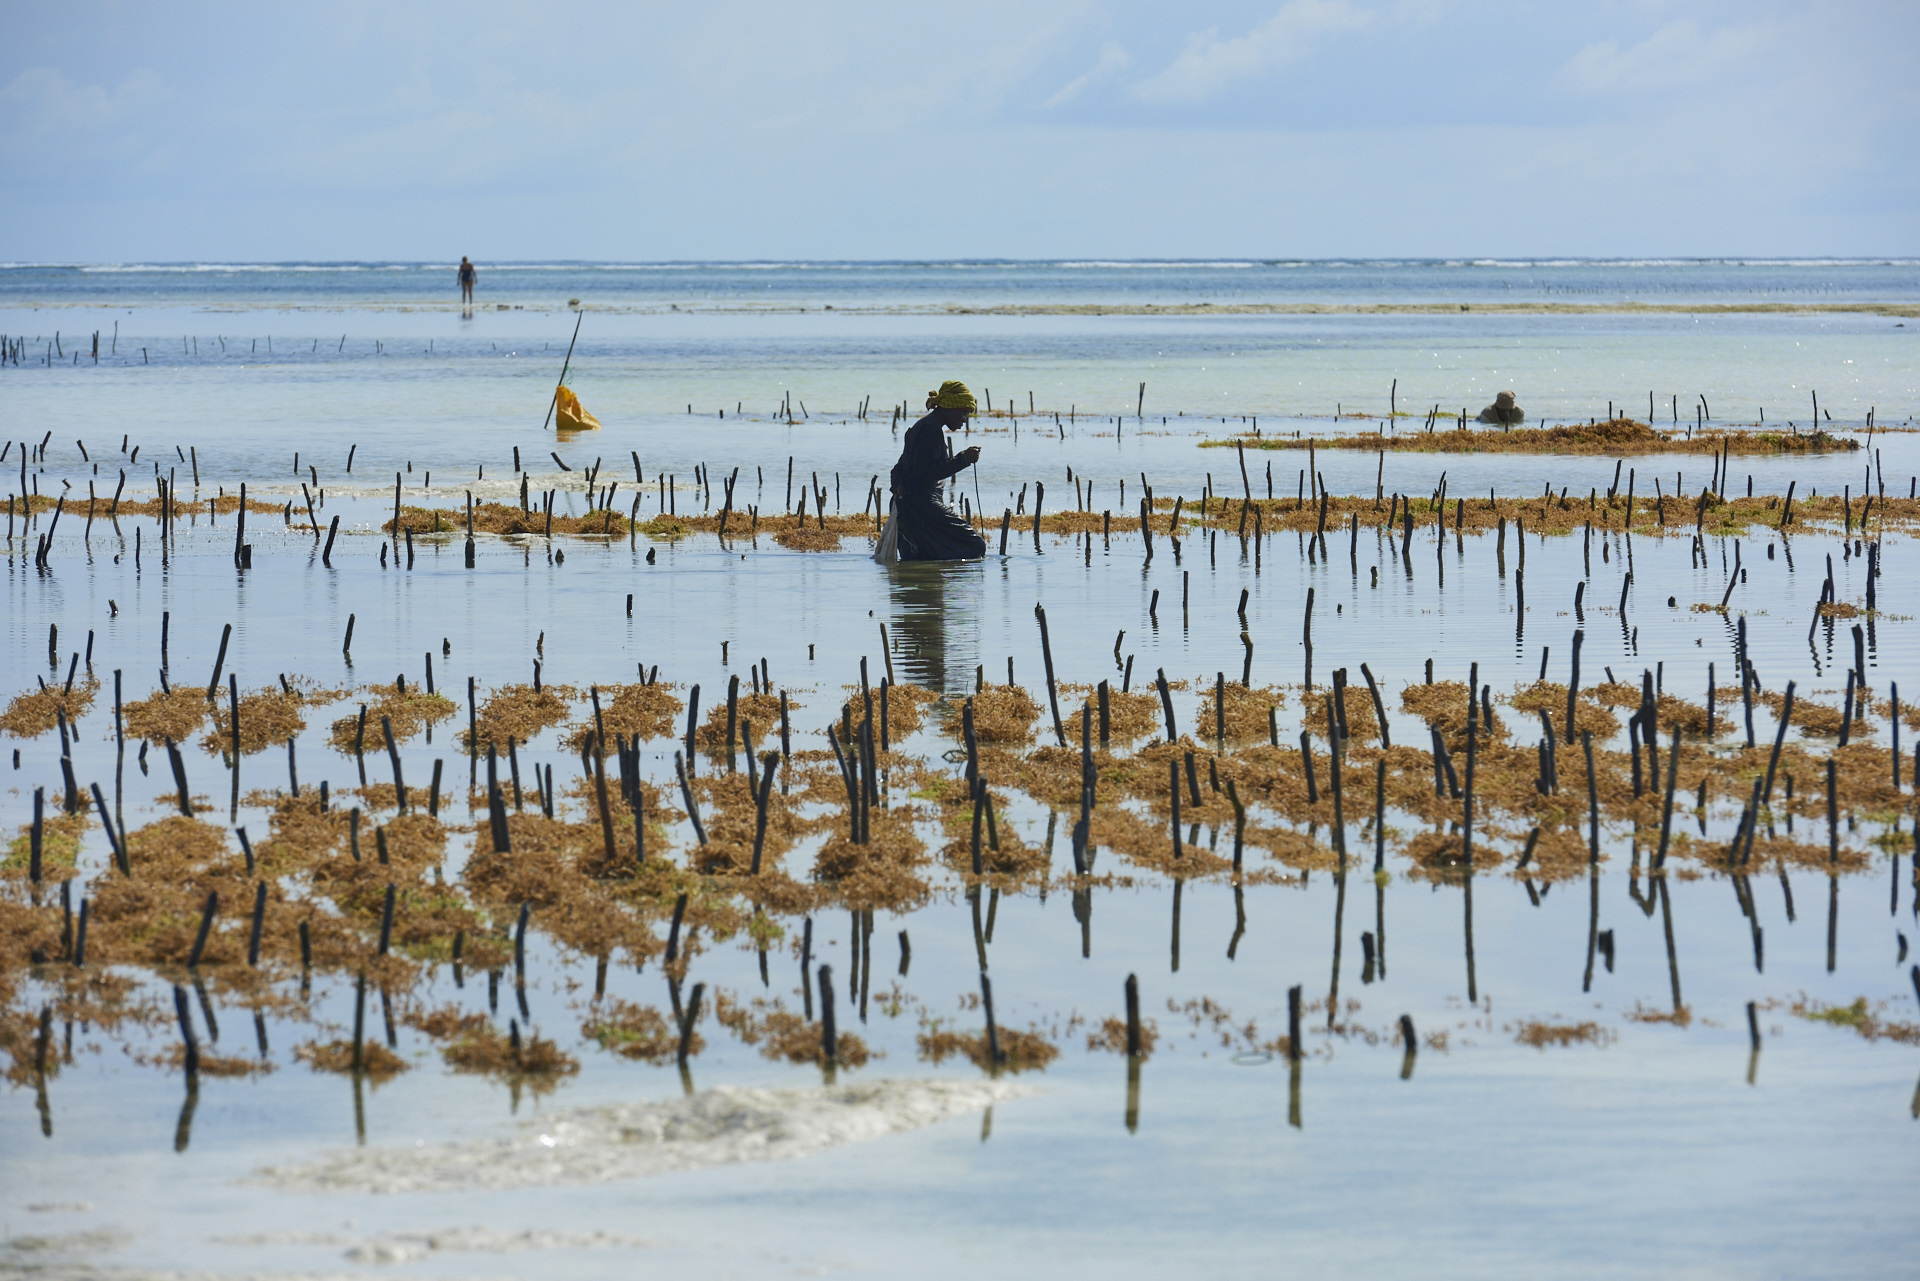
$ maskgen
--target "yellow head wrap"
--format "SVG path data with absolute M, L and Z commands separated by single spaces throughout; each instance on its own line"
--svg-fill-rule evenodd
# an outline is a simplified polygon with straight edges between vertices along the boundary
M 938 391 L 929 393 L 926 408 L 957 409 L 972 413 L 977 412 L 977 400 L 964 383 L 950 380 L 942 383 Z

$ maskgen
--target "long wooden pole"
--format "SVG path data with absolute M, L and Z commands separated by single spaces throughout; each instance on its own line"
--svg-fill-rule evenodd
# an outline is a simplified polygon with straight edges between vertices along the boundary
M 558 388 L 563 384 L 570 365 L 570 360 L 585 311 L 580 311 L 577 316 L 575 333 L 570 341 L 568 353 L 563 364 L 563 370 L 550 402 L 542 430 L 545 431 L 551 422 L 557 403 Z

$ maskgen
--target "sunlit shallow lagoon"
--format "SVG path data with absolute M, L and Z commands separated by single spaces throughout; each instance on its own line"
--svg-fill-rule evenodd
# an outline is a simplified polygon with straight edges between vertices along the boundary
M 304 705 L 291 759 L 307 804 L 329 785 L 326 852 L 276 863 L 294 782 L 283 743 L 242 755 L 237 779 L 204 722 L 179 751 L 225 886 L 245 886 L 241 827 L 276 883 L 262 980 L 246 967 L 250 899 L 222 904 L 199 975 L 103 931 L 77 973 L 47 842 L 35 941 L 8 940 L 0 1268 L 43 1271 L 614 1276 L 658 1266 L 704 1275 L 1219 1271 L 1887 1275 L 1906 1254 L 1918 1093 L 1912 723 L 1894 792 L 1892 691 L 1919 683 L 1900 514 L 1880 539 L 1876 613 L 1815 622 L 1821 591 L 1864 610 L 1868 545 L 1825 523 L 1691 538 L 1692 525 L 1575 535 L 1330 530 L 1325 554 L 1298 530 L 1194 532 L 1194 504 L 1242 496 L 1237 456 L 1203 439 L 1380 430 L 1411 431 L 1513 386 L 1532 416 L 1581 423 L 1615 405 L 1660 422 L 1809 423 L 1813 390 L 1849 440 L 1914 412 L 1911 334 L 1891 316 L 1150 317 L 903 315 L 901 284 L 811 293 L 799 268 L 777 281 L 812 311 L 750 316 L 674 292 L 586 314 L 568 380 L 606 427 L 563 442 L 538 428 L 586 286 L 565 272 L 469 320 L 418 293 L 260 292 L 252 282 L 105 300 L 90 286 L 49 286 L 0 314 L 10 333 L 121 331 L 102 358 L 5 369 L 9 489 L 70 496 L 41 567 L 48 514 L 12 533 L 4 639 L 8 697 L 100 680 L 65 749 L 84 810 L 93 784 L 135 837 L 179 822 L 165 745 L 116 747 L 113 696 L 144 701 L 168 684 L 205 692 L 229 625 L 216 702 L 291 685 L 345 696 Z M 468 710 L 512 683 L 567 688 L 563 722 L 514 745 L 524 788 L 512 823 L 534 825 L 536 771 L 554 770 L 557 816 L 591 854 L 604 834 L 574 737 L 594 719 L 587 692 L 658 678 L 705 720 L 757 663 L 793 704 L 777 897 L 725 872 L 704 875 L 674 769 L 684 722 L 643 740 L 632 766 L 656 809 L 646 894 L 594 881 L 644 947 L 590 951 L 578 914 L 535 907 L 516 983 L 517 900 L 497 893 L 483 758 L 464 749 Z M 1714 664 L 1717 739 L 1693 736 L 1659 877 L 1660 793 L 1633 801 L 1626 732 L 1598 739 L 1604 819 L 1592 865 L 1580 747 L 1560 744 L 1553 804 L 1510 805 L 1486 768 L 1471 869 L 1451 857 L 1462 800 L 1399 765 L 1375 874 L 1374 741 L 1357 733 L 1345 750 L 1344 867 L 1334 847 L 1325 728 L 1310 738 L 1320 802 L 1304 802 L 1299 737 L 1342 668 L 1364 713 L 1363 662 L 1378 682 L 1396 752 L 1428 753 L 1421 687 L 1478 674 L 1504 746 L 1535 753 L 1539 718 L 1509 701 L 1539 678 L 1565 683 L 1578 628 L 1583 690 L 1657 690 L 1703 709 Z M 975 566 L 880 568 L 851 533 L 837 552 L 792 552 L 774 541 L 804 483 L 848 516 L 898 452 L 889 409 L 953 375 L 1022 412 L 980 423 L 983 467 L 955 493 L 988 513 L 1019 506 L 1007 551 Z M 847 806 L 825 733 L 849 687 L 888 676 L 945 696 L 877 762 L 877 825 L 910 816 L 925 893 L 863 910 L 815 863 L 846 844 Z M 1091 876 L 1074 876 L 1075 804 L 1024 771 L 1057 744 L 1035 604 L 1044 604 L 1057 681 L 1149 692 L 1162 669 L 1201 805 L 1180 773 L 1187 871 L 1139 833 L 1171 834 L 1161 721 L 1103 754 Z M 416 536 L 413 559 L 383 535 L 398 471 L 409 508 L 520 501 L 515 446 L 532 495 L 575 517 L 617 479 L 616 514 L 692 513 L 757 506 L 758 536 L 504 537 Z M 1318 453 L 1331 494 L 1525 498 L 1609 489 L 1614 458 Z M 1821 775 L 1836 738 L 1791 728 L 1777 795 L 1744 866 L 1730 851 L 1777 721 L 1760 699 L 1749 753 L 1736 654 L 1740 617 L 1759 687 L 1840 713 L 1858 642 L 1873 703 L 1843 752 L 1864 781 L 1837 810 L 1832 864 Z M 1920 456 L 1898 430 L 1855 452 L 1731 459 L 1728 494 L 1906 494 Z M 1037 706 L 1029 743 L 982 745 L 1001 847 L 1022 869 L 972 877 L 958 710 L 979 682 L 1008 684 Z M 7 902 L 26 912 L 34 789 L 57 819 L 67 781 L 59 726 L 9 741 Z M 414 813 L 400 820 L 377 722 L 357 758 L 333 728 L 397 675 L 423 691 L 428 658 L 454 712 L 395 744 Z M 577 1073 L 458 1072 L 424 1016 L 450 1011 L 551 1043 Z M 398 880 L 471 913 L 459 971 L 411 891 L 398 910 L 399 965 L 377 958 L 378 894 L 377 829 L 392 829 Z M 1188 510 L 1182 537 L 1031 535 L 1033 504 L 1136 515 L 1142 480 Z M 765 1000 L 817 1033 L 825 969 L 840 1031 L 873 1055 L 862 1067 L 769 1059 Z M 1280 693 L 1273 727 L 1217 744 L 1201 700 L 1240 678 Z M 980 1048 L 984 969 L 999 1030 L 1058 1051 L 1042 1068 L 979 1068 L 944 1035 Z M 97 817 L 79 835 L 70 904 L 112 893 L 114 849 Z M 391 1077 L 315 1071 L 297 1050 L 351 1039 L 408 1065 Z M 1697 494 L 1713 461 L 1685 453 L 1625 459 L 1639 483 Z M 123 467 L 127 502 L 153 499 L 157 461 L 181 507 L 164 553 L 154 517 L 102 514 Z M 1247 489 L 1290 509 L 1304 457 L 1250 450 Z M 1155 1045 L 1134 1063 L 1105 1045 L 1133 975 Z M 656 1011 L 666 1052 L 627 1058 L 606 1012 Z M 283 511 L 248 513 L 251 568 L 235 569 L 233 515 L 205 503 L 239 486 Z M 176 983 L 202 1055 L 271 1069 L 184 1080 Z M 1209 767 L 1250 784 L 1243 873 Z M 439 763 L 438 874 L 406 851 Z M 692 784 L 718 834 L 728 758 L 702 749 Z M 1712 301 L 1743 290 L 1669 269 L 1661 288 Z M 1910 269 L 1874 267 L 1866 295 L 1911 302 Z M 289 933 L 301 914 L 330 922 L 310 972 Z M 671 1046 L 697 983 L 704 993 L 684 1071 Z M 1079 287 L 1000 284 L 1003 296 L 1081 302 Z M 1086 692 L 1060 694 L 1070 762 Z M 678 890 L 690 895 L 674 965 L 663 955 Z M 325 564 L 304 503 L 341 529 Z M 634 836 L 609 754 L 617 844 Z M 956 267 L 928 300 L 974 302 Z M 1644 279 L 1616 267 L 1594 286 L 1625 297 Z M 168 938 L 193 943 L 200 882 Z M 1298 1065 L 1285 1046 L 1293 987 L 1302 1003 Z M 1818 267 L 1772 268 L 1810 296 Z M 1431 293 L 1387 272 L 1379 298 Z M 342 811 L 364 809 L 356 866 Z M 1313 695 L 1301 639 L 1312 589 Z M 1190 266 L 1168 297 L 1212 289 Z M 102 1017 L 122 984 L 133 1015 Z

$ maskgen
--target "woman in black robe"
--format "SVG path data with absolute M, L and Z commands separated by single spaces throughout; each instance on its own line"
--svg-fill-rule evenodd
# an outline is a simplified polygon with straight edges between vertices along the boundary
M 907 430 L 901 456 L 891 473 L 895 559 L 902 561 L 949 561 L 982 559 L 986 553 L 986 541 L 975 529 L 938 499 L 938 484 L 972 465 L 981 454 L 977 445 L 950 455 L 942 432 L 961 429 L 976 407 L 976 400 L 963 383 L 949 381 L 928 397 L 928 414 Z

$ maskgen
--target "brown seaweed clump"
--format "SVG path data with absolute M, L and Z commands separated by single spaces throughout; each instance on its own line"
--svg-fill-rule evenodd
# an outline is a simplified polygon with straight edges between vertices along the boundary
M 92 826 L 92 810 L 84 808 L 73 813 L 53 813 L 50 805 L 49 812 L 42 822 L 41 876 L 49 882 L 58 882 L 74 877 L 81 838 Z M 31 872 L 31 823 L 21 825 L 18 834 L 7 845 L 4 858 L 0 860 L 0 877 L 25 879 Z
M 923 722 L 925 709 L 939 701 L 942 695 L 923 687 L 910 684 L 887 684 L 886 726 L 889 742 L 895 742 L 919 730 Z M 857 727 L 866 715 L 866 707 L 858 686 L 847 686 L 850 696 L 842 702 L 842 715 Z M 880 728 L 881 694 L 877 686 L 872 689 L 872 701 L 877 747 Z
M 1801 730 L 1802 735 L 1816 737 L 1837 737 L 1843 725 L 1843 711 L 1839 708 L 1815 702 L 1797 693 L 1789 723 Z M 1755 694 L 1754 701 L 1770 709 L 1776 719 L 1785 708 L 1784 693 L 1764 691 Z M 1857 727 L 1869 722 L 1865 706 L 1856 705 L 1854 722 Z M 1729 703 L 1738 703 L 1738 686 L 1731 686 L 1721 692 Z
M 1417 716 L 1433 728 L 1439 729 L 1446 735 L 1463 734 L 1470 710 L 1477 708 L 1464 681 L 1443 681 L 1427 684 L 1408 685 L 1402 692 L 1400 701 L 1402 710 Z
M 427 726 L 449 718 L 457 713 L 458 707 L 452 700 L 439 693 L 427 693 L 423 687 L 409 686 L 404 688 L 395 683 L 369 685 L 366 692 L 373 697 L 365 706 L 365 736 L 362 740 L 359 713 L 338 719 L 331 725 L 329 740 L 336 750 L 351 754 L 358 741 L 363 751 L 384 748 L 383 717 L 390 721 L 396 743 L 408 741 Z M 245 708 L 243 703 L 242 716 L 243 744 L 247 733 Z M 483 728 L 487 708 L 482 707 Z
M 937 1065 L 949 1057 L 962 1056 L 983 1070 L 1013 1073 L 1044 1070 L 1059 1054 L 1058 1048 L 1037 1030 L 1023 1030 L 1007 1027 L 996 1029 L 1001 1059 L 996 1063 L 992 1058 L 990 1043 L 984 1031 L 970 1034 L 947 1030 L 934 1026 L 916 1036 L 921 1060 Z
M 555 511 L 550 520 L 544 511 L 497 503 L 479 503 L 470 510 L 472 531 L 502 536 L 553 535 L 616 537 L 646 536 L 655 540 L 673 540 L 695 532 L 720 533 L 724 518 L 727 538 L 750 538 L 781 525 L 775 540 L 799 550 L 827 550 L 844 536 L 877 536 L 879 531 L 867 516 L 842 515 L 755 514 L 735 508 L 726 512 L 657 514 L 642 520 L 609 507 L 574 516 Z M 461 535 L 468 530 L 469 510 L 463 507 L 435 508 L 403 506 L 399 526 L 418 535 Z M 396 533 L 391 517 L 380 525 L 381 532 Z
M 109 876 L 93 882 L 89 954 L 106 961 L 155 965 L 184 962 L 188 958 L 199 927 L 208 891 L 218 890 L 229 911 L 252 889 L 240 878 L 236 859 L 228 858 L 225 829 L 176 814 L 127 832 L 125 846 L 133 877 Z M 210 933 L 202 959 L 210 966 L 232 962 L 244 955 L 244 941 L 217 927 Z
M 395 890 L 395 910 L 392 937 L 393 954 L 434 961 L 450 959 L 452 939 L 459 933 L 479 934 L 485 922 L 481 913 L 440 878 L 439 865 L 444 853 L 444 830 L 431 817 L 415 814 L 398 817 L 362 838 L 366 853 L 362 863 L 336 858 L 312 870 L 314 886 L 340 909 L 339 926 L 358 929 L 364 939 L 378 937 L 388 886 Z M 384 836 L 390 862 L 376 862 L 374 853 Z M 469 956 L 479 964 L 478 945 Z
M 1820 431 L 1806 433 L 1769 431 L 1693 432 L 1664 432 L 1630 418 L 1620 417 L 1602 422 L 1542 428 L 1509 428 L 1493 431 L 1460 429 L 1315 438 L 1311 442 L 1319 449 L 1445 453 L 1599 454 L 1609 455 L 1732 453 L 1742 455 L 1806 454 L 1858 450 L 1859 442 Z M 1204 442 L 1203 447 L 1224 447 L 1236 444 L 1266 450 L 1303 449 L 1310 443 L 1307 438 L 1241 437 L 1234 440 Z
M 685 704 L 666 684 L 626 684 L 600 687 L 601 717 L 609 751 L 622 736 L 630 743 L 671 736 L 675 729 L 675 721 Z M 577 756 L 595 742 L 597 727 L 589 707 L 586 720 L 572 729 L 564 739 L 570 752 Z
M 561 819 L 549 819 L 539 812 L 509 812 L 507 821 L 512 851 L 496 852 L 482 830 L 461 877 L 477 898 L 513 906 L 527 902 L 544 909 L 582 891 L 587 866 L 604 857 L 603 834 L 598 823 L 570 823 Z
M 489 1022 L 487 1015 L 462 1010 L 459 1006 L 450 1004 L 431 1010 L 412 1009 L 402 1016 L 402 1023 L 419 1031 L 438 1042 L 465 1036 L 477 1028 L 487 1026 Z
M 1127 1048 L 1127 1026 L 1123 1019 L 1108 1017 L 1097 1030 L 1087 1035 L 1087 1048 L 1089 1052 L 1106 1052 L 1125 1055 Z M 1149 1019 L 1142 1019 L 1140 1032 L 1141 1050 L 1139 1057 L 1143 1059 L 1150 1057 L 1157 1043 L 1159 1033 L 1156 1021 Z
M 655 919 L 670 912 L 679 892 L 689 892 L 690 904 L 680 945 L 682 963 L 695 950 L 692 927 L 704 926 L 719 937 L 731 932 L 739 917 L 730 900 L 697 890 L 696 880 L 658 855 L 658 846 L 651 846 L 644 865 L 625 857 L 631 849 L 631 823 L 618 836 L 620 861 L 611 867 L 606 864 L 603 832 L 597 820 L 575 825 L 529 812 L 508 814 L 512 851 L 494 853 L 483 826 L 461 878 L 470 895 L 508 920 L 526 903 L 534 908 L 533 920 L 554 939 L 586 956 L 607 957 L 618 949 L 639 962 L 663 950 L 665 944 L 655 931 Z
M 499 503 L 485 502 L 472 507 L 471 527 L 474 532 L 504 536 L 553 534 L 627 536 L 630 528 L 630 516 L 608 509 L 573 517 L 556 511 L 549 522 L 544 512 Z M 400 527 L 417 535 L 444 534 L 464 534 L 469 527 L 466 508 L 431 508 L 403 506 L 400 512 Z M 394 520 L 390 518 L 380 525 L 381 532 L 396 533 Z
M 1803 997 L 1790 1006 L 1793 1015 L 1805 1020 L 1853 1030 L 1864 1039 L 1871 1041 L 1887 1040 L 1908 1045 L 1920 1044 L 1920 1024 L 1894 1022 L 1880 1018 L 1862 996 L 1846 1006 L 1829 1006 Z
M 837 900 L 853 909 L 881 909 L 898 912 L 912 910 L 931 900 L 932 888 L 917 870 L 926 863 L 925 846 L 915 829 L 913 813 L 876 807 L 869 813 L 870 840 L 858 845 L 848 838 L 844 807 L 835 821 L 838 827 L 814 857 L 813 880 L 832 889 Z
M 1042 709 L 1021 685 L 988 684 L 971 695 L 976 737 L 982 742 L 1025 744 L 1031 739 Z M 947 723 L 947 732 L 956 738 L 963 737 L 963 720 L 957 709 Z
M 240 699 L 240 746 L 243 754 L 254 754 L 271 747 L 281 746 L 304 730 L 306 724 L 302 709 L 306 699 L 301 693 L 271 687 L 242 695 Z M 212 706 L 213 727 L 202 740 L 202 746 L 209 754 L 230 751 L 232 744 L 232 714 L 229 699 L 219 698 Z M 396 737 L 400 729 L 396 721 Z
M 1344 718 L 1347 741 L 1351 744 L 1370 743 L 1379 737 L 1378 722 L 1371 693 L 1364 682 L 1359 684 L 1348 683 L 1344 688 L 1337 715 Z M 1302 689 L 1301 694 L 1303 705 L 1303 726 L 1324 740 L 1331 737 L 1331 727 L 1328 722 L 1328 708 L 1333 701 L 1330 689 Z
M 1230 740 L 1268 739 L 1269 733 L 1269 715 L 1272 709 L 1285 705 L 1285 694 L 1278 688 L 1244 686 L 1229 680 L 1224 683 L 1226 737 Z M 1215 740 L 1219 725 L 1215 687 L 1203 686 L 1195 733 L 1201 740 Z M 1350 710 L 1350 735 L 1359 738 L 1358 727 L 1352 724 L 1354 710 Z M 1372 721 L 1370 704 L 1366 705 L 1368 725 Z M 1360 697 L 1365 700 L 1365 692 L 1362 688 Z M 1309 715 L 1313 709 L 1309 699 Z
M 477 739 L 480 744 L 493 744 L 504 753 L 510 739 L 523 744 L 545 729 L 564 723 L 569 717 L 569 705 L 578 695 L 573 687 L 546 685 L 537 688 L 521 683 L 497 688 L 477 710 Z M 462 731 L 456 738 L 461 747 L 468 747 L 466 732 Z
M 309 788 L 299 797 L 283 794 L 274 797 L 268 802 L 270 835 L 264 840 L 256 838 L 255 849 L 262 867 L 281 875 L 303 868 L 334 854 L 348 842 L 349 813 L 337 804 L 322 811 L 317 791 Z
M 1538 681 L 1517 691 L 1510 700 L 1511 706 L 1535 721 L 1543 711 L 1558 734 L 1566 741 L 1567 686 L 1549 681 Z M 1575 696 L 1574 733 L 1591 733 L 1596 744 L 1610 739 L 1619 732 L 1622 722 L 1604 706 L 1596 687 L 1585 687 Z
M 56 728 L 60 713 L 64 713 L 70 731 L 77 718 L 89 708 L 100 687 L 100 681 L 89 673 L 84 680 L 77 680 L 69 690 L 63 682 L 16 695 L 9 703 L 4 715 L 0 715 L 0 729 L 16 738 L 29 739 Z
M 826 1066 L 823 1025 L 787 1010 L 778 1000 L 755 999 L 749 1008 L 722 992 L 716 999 L 716 1018 L 746 1045 L 757 1046 L 762 1056 L 772 1061 Z M 836 1032 L 835 1065 L 854 1069 L 865 1066 L 874 1055 L 862 1038 L 852 1032 Z
M 1546 494 L 1533 498 L 1400 497 L 1397 501 L 1366 495 L 1321 495 L 1327 504 L 1326 528 L 1343 529 L 1355 522 L 1363 529 L 1379 530 L 1388 525 L 1398 535 L 1409 515 L 1417 529 L 1498 535 L 1503 524 L 1533 536 L 1583 536 L 1589 528 L 1616 533 L 1624 530 L 1650 537 L 1691 537 L 1700 531 L 1719 537 L 1741 537 L 1773 530 L 1852 529 L 1862 520 L 1866 509 L 1854 507 L 1844 488 L 1840 494 L 1809 492 L 1794 499 L 1789 510 L 1781 494 L 1746 497 L 1708 493 L 1691 497 L 1636 492 L 1630 484 L 1626 492 L 1591 489 L 1587 495 Z M 1267 533 L 1315 534 L 1323 525 L 1319 504 L 1308 504 L 1304 492 L 1295 498 L 1246 501 L 1219 499 L 1201 505 L 1200 522 L 1220 531 L 1237 530 L 1241 507 L 1254 508 Z M 1920 499 L 1874 495 L 1871 512 L 1874 533 L 1912 529 L 1920 517 Z M 1178 498 L 1162 496 L 1154 504 L 1159 511 L 1169 511 Z
M 1536 1020 L 1524 1020 L 1516 1028 L 1516 1041 L 1541 1050 L 1553 1046 L 1563 1047 L 1579 1044 L 1605 1045 L 1615 1039 L 1616 1034 L 1591 1021 L 1574 1024 L 1554 1024 Z
M 917 732 L 922 726 L 926 710 L 939 701 L 941 694 L 913 683 L 890 683 L 888 699 L 889 732 L 891 737 L 898 738 Z
M 790 550 L 805 552 L 829 552 L 841 550 L 841 535 L 832 529 L 811 528 L 802 526 L 777 532 L 773 538 L 776 543 Z
M 377 1082 L 394 1076 L 409 1069 L 409 1064 L 397 1054 L 376 1042 L 363 1042 L 360 1048 L 360 1066 L 357 1072 L 354 1066 L 355 1047 L 351 1041 L 336 1040 L 329 1042 L 309 1042 L 296 1047 L 293 1054 L 296 1059 L 307 1063 L 314 1071 L 344 1075 L 364 1075 Z
M 199 1075 L 220 1078 L 236 1078 L 267 1075 L 275 1070 L 276 1065 L 269 1059 L 216 1055 L 202 1048 L 196 1058 L 196 1069 Z M 185 1045 L 176 1045 L 159 1057 L 159 1065 L 172 1070 L 183 1070 L 185 1065 Z
M 561 1050 L 554 1042 L 537 1036 L 521 1037 L 516 1022 L 504 1037 L 489 1022 L 463 1029 L 442 1052 L 445 1060 L 455 1071 L 518 1081 L 552 1080 L 579 1072 L 579 1061 Z
M 680 1035 L 665 1015 L 656 1008 L 612 999 L 596 1001 L 592 1012 L 582 1025 L 582 1035 L 608 1051 L 626 1058 L 659 1065 L 676 1060 Z M 689 1056 L 698 1055 L 705 1047 L 704 1040 L 696 1030 L 689 1041 Z
M 11 995 L 6 980 L 6 972 L 39 963 L 42 958 L 59 955 L 64 951 L 66 939 L 61 920 L 56 911 L 41 909 L 13 897 L 0 896 L 0 998 Z M 0 1048 L 6 1048 L 9 1013 L 0 1008 Z
M 988 790 L 996 812 L 990 824 L 983 808 L 981 832 L 981 865 L 986 878 L 1008 877 L 1017 881 L 1042 876 L 1048 871 L 1049 851 L 1023 842 L 1013 824 L 1000 818 L 1006 811 L 1006 799 L 1001 790 L 990 785 Z M 972 881 L 972 802 L 966 797 L 964 785 L 946 791 L 942 798 L 944 827 L 949 837 L 939 855 L 950 868 Z
M 704 873 L 750 874 L 752 866 L 752 851 L 758 824 L 756 798 L 745 771 L 728 771 L 694 779 L 695 792 L 705 810 L 707 842 L 692 853 L 696 866 Z M 769 794 L 767 831 L 763 847 L 762 870 L 777 867 L 780 858 L 811 825 L 798 818 L 794 802 L 776 791 Z
M 42 1044 L 39 1020 L 26 1010 L 0 1010 L 0 1051 L 8 1056 L 7 1070 L 0 1077 L 16 1087 L 30 1085 L 43 1069 L 51 1077 L 59 1073 L 61 1056 L 56 1043 Z
M 1164 723 L 1162 707 L 1155 691 L 1123 691 L 1109 683 L 1108 718 L 1110 740 L 1125 743 L 1159 731 Z M 1098 686 L 1062 682 L 1059 687 L 1063 708 L 1072 707 L 1077 722 L 1079 706 L 1090 706 L 1093 710 L 1093 735 L 1098 742 Z M 1230 696 L 1230 720 L 1232 713 L 1232 700 Z
M 725 755 L 730 748 L 744 750 L 745 744 L 740 723 L 749 723 L 756 728 L 755 750 L 764 751 L 771 732 L 776 743 L 780 717 L 780 701 L 778 695 L 762 693 L 741 693 L 736 700 L 733 743 L 728 743 L 728 707 L 724 695 L 715 700 L 704 721 L 696 730 L 696 740 L 699 746 L 711 754 Z M 795 705 L 789 697 L 789 710 Z
M 177 687 L 123 705 L 126 734 L 158 745 L 170 740 L 176 743 L 188 743 L 212 708 L 204 690 Z
M 1624 1017 L 1633 1022 L 1645 1024 L 1669 1024 L 1679 1027 L 1688 1027 L 1694 1018 L 1691 1007 L 1683 1005 L 1671 1010 L 1665 1010 L 1646 1006 L 1637 1001 L 1633 1008 L 1625 1012 Z

